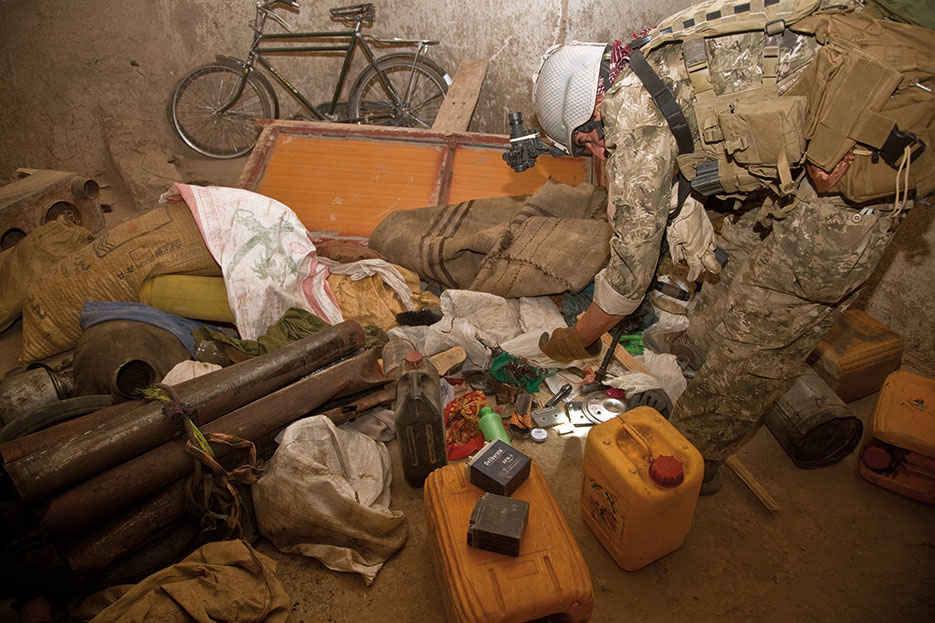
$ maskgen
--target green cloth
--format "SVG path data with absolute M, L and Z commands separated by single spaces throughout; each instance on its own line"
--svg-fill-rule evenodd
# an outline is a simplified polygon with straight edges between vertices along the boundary
M 630 334 L 622 335 L 619 340 L 619 344 L 622 345 L 625 350 L 632 355 L 637 356 L 642 355 L 644 350 L 644 346 L 641 333 L 636 333 L 634 334 Z
M 512 355 L 506 352 L 502 352 L 493 358 L 488 371 L 492 377 L 500 382 L 522 387 L 528 392 L 532 394 L 536 393 L 541 382 L 553 372 L 539 368 L 529 363 L 526 359 Z
M 330 327 L 328 323 L 304 309 L 293 307 L 287 310 L 277 323 L 269 327 L 266 332 L 255 340 L 250 340 L 232 337 L 217 331 L 202 327 L 191 332 L 195 340 L 212 340 L 229 345 L 250 356 L 262 355 Z M 381 348 L 388 340 L 386 333 L 378 327 L 369 325 L 363 328 L 365 339 L 365 348 Z
M 192 331 L 192 335 L 198 340 L 214 340 L 231 346 L 250 356 L 258 356 L 272 351 L 329 327 L 329 324 L 306 310 L 300 308 L 292 307 L 286 311 L 277 323 L 269 327 L 266 332 L 255 340 L 250 340 L 231 337 L 220 332 L 208 329 L 204 327 Z

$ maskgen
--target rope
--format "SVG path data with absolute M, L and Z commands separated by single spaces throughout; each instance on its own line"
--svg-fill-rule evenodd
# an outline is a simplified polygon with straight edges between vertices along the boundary
M 892 216 L 894 224 L 908 202 L 908 196 L 910 187 L 911 145 L 906 145 L 901 163 L 897 169 L 895 185 L 894 211 Z M 903 196 L 900 200 L 901 185 L 902 180 L 902 190 Z
M 146 397 L 163 403 L 162 411 L 165 416 L 173 421 L 186 434 L 185 451 L 193 458 L 193 472 L 186 483 L 186 501 L 189 512 L 201 516 L 201 528 L 206 531 L 216 531 L 220 525 L 224 527 L 224 540 L 244 537 L 244 529 L 241 521 L 243 504 L 235 485 L 251 485 L 258 479 L 260 472 L 257 462 L 255 445 L 251 442 L 228 434 L 216 433 L 203 434 L 195 424 L 196 410 L 182 401 L 170 385 L 156 384 L 143 392 Z M 233 449 L 248 449 L 250 460 L 229 472 L 216 459 L 211 443 L 227 446 Z
M 187 483 L 186 497 L 191 511 L 202 514 L 201 526 L 206 530 L 216 530 L 220 524 L 225 528 L 224 539 L 240 538 L 244 535 L 243 525 L 241 521 L 243 504 L 235 485 L 250 485 L 257 481 L 260 471 L 257 462 L 255 444 L 228 434 L 212 433 L 204 436 L 208 442 L 227 446 L 236 449 L 249 449 L 249 461 L 228 472 L 217 460 L 202 449 L 198 441 L 186 440 L 185 451 L 194 458 L 194 471 Z M 197 495 L 200 484 L 201 491 L 200 501 Z M 208 473 L 204 473 L 203 467 L 208 467 Z

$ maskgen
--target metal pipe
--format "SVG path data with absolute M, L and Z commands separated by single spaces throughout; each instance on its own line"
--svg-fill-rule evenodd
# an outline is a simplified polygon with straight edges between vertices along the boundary
M 100 185 L 93 179 L 76 176 L 71 181 L 71 191 L 77 198 L 92 200 L 97 198 L 100 194 Z
M 24 371 L 4 378 L 0 382 L 0 426 L 8 424 L 38 408 L 71 396 L 74 389 L 74 383 L 72 378 L 60 374 L 45 364 L 35 364 Z
M 180 428 L 162 413 L 162 402 L 132 401 L 136 407 L 129 414 L 112 407 L 0 445 L 5 468 L 23 501 L 36 501 L 50 496 L 132 458 L 178 435 Z M 326 364 L 360 349 L 364 344 L 364 332 L 356 321 L 346 321 L 269 353 L 182 383 L 174 388 L 180 400 L 196 410 L 195 423 L 200 426 L 272 392 Z
M 89 574 L 101 571 L 114 562 L 158 534 L 186 512 L 185 501 L 185 480 L 181 479 L 146 499 L 114 515 L 75 538 L 58 544 L 59 550 L 72 570 L 80 574 Z
M 180 478 L 193 470 L 193 458 L 185 451 L 184 440 L 173 440 L 100 474 L 54 497 L 45 508 L 40 524 L 44 531 L 51 534 L 61 534 L 83 530 L 105 517 Z M 309 413 L 332 398 L 353 394 L 388 383 L 377 361 L 377 352 L 371 349 L 318 371 L 305 378 L 242 407 L 201 427 L 203 433 L 224 433 L 252 441 Z M 225 446 L 216 446 L 214 458 L 221 458 L 231 450 Z
M 150 363 L 141 359 L 132 359 L 122 364 L 114 370 L 111 382 L 111 393 L 124 400 L 129 400 L 137 396 L 139 391 L 150 386 L 160 378 L 156 371 Z

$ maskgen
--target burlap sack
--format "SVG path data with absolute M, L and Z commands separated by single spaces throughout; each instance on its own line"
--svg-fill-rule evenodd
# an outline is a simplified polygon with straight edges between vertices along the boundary
M 0 332 L 4 331 L 16 321 L 20 316 L 27 289 L 52 270 L 56 263 L 87 245 L 93 240 L 92 232 L 63 217 L 36 228 L 13 247 L 0 253 L 0 281 L 4 286 L 4 293 L 0 300 Z
M 149 277 L 169 273 L 182 273 L 213 276 L 220 275 L 220 269 L 206 248 L 189 210 L 184 204 L 157 208 L 117 226 L 59 263 L 55 268 L 28 290 L 23 308 L 23 346 L 18 363 L 24 364 L 58 354 L 74 347 L 80 334 L 79 316 L 85 301 L 136 301 L 142 282 Z
M 550 180 L 533 195 L 472 200 L 456 204 L 393 212 L 371 233 L 369 245 L 393 263 L 403 266 L 447 287 L 480 291 L 504 297 L 534 296 L 582 290 L 608 261 L 611 230 L 604 217 L 606 210 L 606 190 L 586 184 L 571 186 Z

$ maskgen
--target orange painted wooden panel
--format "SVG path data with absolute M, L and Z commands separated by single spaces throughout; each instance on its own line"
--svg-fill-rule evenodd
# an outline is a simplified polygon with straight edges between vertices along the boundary
M 444 144 L 373 141 L 362 138 L 294 136 L 281 134 L 277 137 L 263 176 L 255 190 L 290 206 L 310 231 L 338 231 L 344 234 L 365 236 L 393 210 L 433 205 L 437 202 L 439 173 L 446 148 Z
M 534 167 L 518 173 L 511 169 L 501 157 L 505 150 L 486 147 L 460 146 L 455 148 L 451 178 L 448 188 L 446 204 L 477 198 L 532 194 L 547 181 L 550 176 L 561 182 L 575 185 L 587 181 L 589 172 L 584 159 L 556 158 L 546 155 L 540 156 Z
M 458 202 L 469 199 L 533 193 L 551 176 L 565 183 L 576 184 L 589 180 L 591 174 L 589 162 L 583 159 L 540 157 L 536 165 L 522 173 L 513 172 L 500 157 L 509 145 L 507 136 L 468 133 L 448 134 L 409 128 L 346 125 L 276 120 L 266 126 L 240 177 L 239 186 L 269 196 L 289 206 L 311 232 L 335 232 L 347 236 L 367 236 L 391 211 Z

